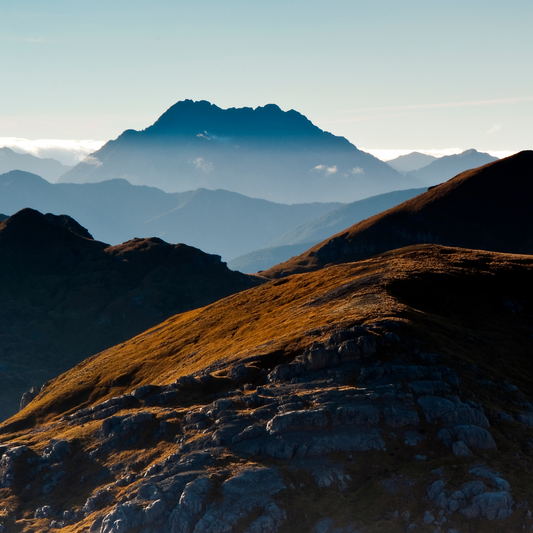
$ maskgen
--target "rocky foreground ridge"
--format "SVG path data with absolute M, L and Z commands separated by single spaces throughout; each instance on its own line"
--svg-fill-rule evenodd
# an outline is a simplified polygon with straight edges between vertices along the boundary
M 533 437 L 533 383 L 528 371 L 533 345 L 533 258 L 434 246 L 420 246 L 396 251 L 362 262 L 331 267 L 318 272 L 278 280 L 219 301 L 208 307 L 179 315 L 131 340 L 85 361 L 47 385 L 25 409 L 0 427 L 2 522 L 5 531 L 141 532 L 218 533 L 233 531 L 262 532 L 361 532 L 440 531 L 449 533 L 533 530 L 530 507 Z

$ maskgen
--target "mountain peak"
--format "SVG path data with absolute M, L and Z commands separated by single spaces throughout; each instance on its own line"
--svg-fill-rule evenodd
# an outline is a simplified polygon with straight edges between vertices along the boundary
M 144 133 L 156 135 L 189 135 L 210 138 L 222 135 L 226 137 L 303 137 L 333 137 L 330 133 L 324 132 L 314 125 L 303 115 L 294 110 L 284 111 L 276 104 L 271 103 L 253 108 L 248 107 L 223 109 L 207 101 L 182 100 L 178 102 L 168 109 L 153 125 L 146 129 Z
M 97 182 L 126 176 L 130 183 L 156 186 L 168 192 L 180 192 L 199 188 L 224 189 L 250 196 L 283 203 L 291 203 L 353 200 L 393 190 L 412 188 L 416 183 L 410 179 L 405 179 L 387 164 L 358 149 L 345 138 L 323 131 L 302 114 L 294 110 L 284 111 L 272 103 L 254 108 L 248 107 L 223 109 L 207 101 L 184 100 L 176 103 L 160 116 L 155 123 L 142 131 L 128 130 L 115 140 L 107 143 L 89 158 L 61 177 L 60 182 Z

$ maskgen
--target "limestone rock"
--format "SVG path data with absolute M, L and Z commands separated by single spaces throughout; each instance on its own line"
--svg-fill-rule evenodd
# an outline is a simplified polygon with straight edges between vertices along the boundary
M 276 415 L 267 425 L 267 431 L 273 435 L 284 433 L 288 431 L 293 431 L 305 429 L 323 428 L 328 425 L 329 421 L 326 409 L 320 409 L 297 411 Z

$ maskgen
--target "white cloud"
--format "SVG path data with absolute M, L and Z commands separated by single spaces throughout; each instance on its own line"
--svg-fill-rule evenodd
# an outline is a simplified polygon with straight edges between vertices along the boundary
M 98 167 L 102 166 L 103 163 L 97 158 L 91 155 L 89 155 L 85 157 L 82 162 L 86 164 L 93 165 L 96 167 Z
M 213 163 L 207 162 L 202 158 L 201 157 L 194 160 L 193 161 L 193 165 L 194 163 L 196 169 L 202 170 L 203 172 L 208 173 L 212 171 L 214 167 Z
M 74 165 L 80 162 L 88 155 L 98 150 L 104 145 L 106 141 L 90 140 L 77 140 L 45 139 L 31 140 L 23 138 L 9 137 L 0 137 L 0 147 L 8 147 L 19 153 L 28 153 L 37 157 L 44 158 L 54 158 L 67 165 Z
M 361 167 L 354 167 L 351 171 L 352 174 L 364 174 L 364 169 Z
M 492 135 L 496 133 L 500 130 L 501 130 L 502 126 L 501 124 L 494 124 L 486 133 L 486 135 Z
M 328 176 L 336 173 L 338 169 L 336 165 L 331 166 L 327 166 L 322 164 L 323 165 L 318 165 L 313 168 L 312 170 L 319 171 L 324 171 L 324 175 Z

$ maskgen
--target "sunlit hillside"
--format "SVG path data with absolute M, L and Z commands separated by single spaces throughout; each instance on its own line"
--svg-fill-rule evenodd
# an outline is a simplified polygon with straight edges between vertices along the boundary
M 90 358 L 53 381 L 23 411 L 2 425 L 2 487 L 5 531 L 39 531 L 61 525 L 65 531 L 119 531 L 118 520 L 122 531 L 215 531 L 213 524 L 226 531 L 315 531 L 323 522 L 347 531 L 403 531 L 410 525 L 454 528 L 460 531 L 501 531 L 502 524 L 514 531 L 529 522 L 525 501 L 529 499 L 531 462 L 533 381 L 527 372 L 533 341 L 533 257 L 420 245 L 360 261 L 272 282 L 229 297 L 207 307 L 176 316 L 125 343 Z

